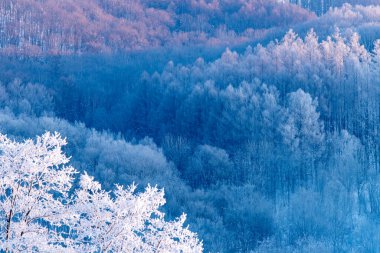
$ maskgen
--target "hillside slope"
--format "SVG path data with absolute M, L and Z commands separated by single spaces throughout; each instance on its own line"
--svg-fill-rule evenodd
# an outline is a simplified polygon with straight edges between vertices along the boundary
M 278 3 L 274 0 L 267 1 L 261 0 L 241 0 L 237 1 L 217 0 L 211 2 L 202 0 L 151 1 L 143 0 L 130 1 L 112 0 L 90 0 L 86 1 L 64 0 L 3 0 L 0 4 L 0 45 L 1 51 L 6 53 L 37 54 L 43 53 L 58 54 L 66 54 L 82 52 L 111 52 L 141 49 L 171 45 L 217 44 L 236 43 L 260 36 L 269 28 L 279 26 L 286 26 L 312 19 L 315 15 L 295 5 Z

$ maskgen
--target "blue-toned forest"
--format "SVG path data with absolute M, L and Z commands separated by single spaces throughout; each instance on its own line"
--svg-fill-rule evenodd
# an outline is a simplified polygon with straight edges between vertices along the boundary
M 164 189 L 166 202 L 162 209 L 169 219 L 187 213 L 186 225 L 203 241 L 204 252 L 304 253 L 380 253 L 380 0 L 305 0 L 291 1 L 259 0 L 95 0 L 2 0 L 0 7 L 0 132 L 16 140 L 35 137 L 48 131 L 61 133 L 68 143 L 63 150 L 71 157 L 71 164 L 80 171 L 85 171 L 109 189 L 116 183 L 122 185 L 136 184 L 139 190 L 150 184 Z

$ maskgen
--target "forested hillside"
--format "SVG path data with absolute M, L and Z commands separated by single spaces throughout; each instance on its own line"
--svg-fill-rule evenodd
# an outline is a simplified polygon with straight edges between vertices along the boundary
M 191 0 L 161 1 L 129 0 L 125 1 L 117 0 L 58 1 L 52 0 L 43 1 L 37 0 L 3 0 L 0 4 L 0 48 L 3 53 L 16 53 L 37 55 L 46 53 L 53 54 L 67 54 L 89 52 L 110 52 L 152 48 L 166 45 L 223 44 L 237 43 L 264 36 L 271 28 L 279 26 L 283 27 L 314 18 L 313 14 L 297 6 L 288 4 L 278 4 L 275 0 L 265 1 L 261 0 L 249 1 L 244 0 L 234 1 L 195 1 Z
M 377 1 L 364 1 L 358 6 L 356 1 L 300 1 L 290 4 L 279 1 L 243 0 L 135 1 L 100 0 L 82 1 L 45 1 L 7 0 L 0 4 L 0 41 L 3 55 L 0 61 L 0 132 L 18 141 L 58 130 L 69 143 L 62 149 L 71 157 L 71 164 L 81 172 L 86 172 L 100 182 L 106 190 L 113 190 L 114 183 L 126 186 L 137 183 L 136 192 L 143 194 L 148 184 L 165 189 L 166 205 L 161 207 L 167 221 L 186 213 L 189 229 L 197 234 L 206 252 L 290 252 L 380 252 L 380 7 Z M 201 245 L 193 233 L 181 227 L 194 241 L 184 252 L 200 252 Z M 72 182 L 73 188 L 80 189 L 83 185 L 78 180 Z M 0 232 L 5 230 L 0 223 Z

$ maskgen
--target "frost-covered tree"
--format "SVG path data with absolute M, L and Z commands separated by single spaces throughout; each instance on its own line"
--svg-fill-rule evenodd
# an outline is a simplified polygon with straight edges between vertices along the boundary
M 323 133 L 323 125 L 319 119 L 319 114 L 316 109 L 318 105 L 317 100 L 313 100 L 310 94 L 304 92 L 304 91 L 300 89 L 295 92 L 290 93 L 288 99 L 287 118 L 286 122 L 282 127 L 282 131 L 285 143 L 290 144 L 294 149 L 299 147 L 304 150 L 307 149 L 314 149 L 320 145 L 324 138 Z
M 184 214 L 177 221 L 167 222 L 164 219 L 164 214 L 158 210 L 165 202 L 163 191 L 156 188 L 148 186 L 143 193 L 135 194 L 136 186 L 132 185 L 125 189 L 121 186 L 117 186 L 115 191 L 112 192 L 113 197 L 106 191 L 101 189 L 101 185 L 86 174 L 82 175 L 80 183 L 81 187 L 77 192 L 77 200 L 75 206 L 75 210 L 79 212 L 80 218 L 75 228 L 78 235 L 79 247 L 81 252 L 187 252 L 202 252 L 202 246 L 199 242 L 194 233 L 182 227 L 186 217 Z
M 197 239 L 196 234 L 183 227 L 185 215 L 174 221 L 168 222 L 164 220 L 164 215 L 159 209 L 165 202 L 163 191 L 149 185 L 143 193 L 135 194 L 136 186 L 132 185 L 126 189 L 118 185 L 112 194 L 101 189 L 101 185 L 86 174 L 82 175 L 76 191 L 72 193 L 74 177 L 77 172 L 73 167 L 65 165 L 70 161 L 61 150 L 67 142 L 57 134 L 46 133 L 35 140 L 28 140 L 21 142 L 12 141 L 4 135 L 0 135 L 0 250 L 7 252 L 140 252 L 202 252 L 202 243 Z
M 62 250 L 63 245 L 68 245 L 64 236 L 65 232 L 61 232 L 57 229 L 62 225 L 69 224 L 70 216 L 67 204 L 70 202 L 69 191 L 72 186 L 75 169 L 69 166 L 62 166 L 70 160 L 62 153 L 61 147 L 66 143 L 58 134 L 47 134 L 40 137 L 34 142 L 30 140 L 20 143 L 12 141 L 4 135 L 0 135 L 0 224 L 0 235 L 1 249 L 7 252 L 31 251 L 37 249 L 42 252 Z

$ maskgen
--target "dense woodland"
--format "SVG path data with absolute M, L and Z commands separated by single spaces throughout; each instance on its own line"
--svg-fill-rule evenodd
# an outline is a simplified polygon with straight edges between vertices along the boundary
M 60 1 L 57 7 L 53 1 L 6 0 L 0 4 L 0 44 L 3 55 L 0 59 L 0 132 L 19 141 L 56 130 L 69 141 L 64 150 L 71 157 L 71 164 L 81 172 L 85 171 L 109 190 L 116 183 L 123 185 L 137 184 L 137 190 L 142 192 L 149 183 L 165 189 L 166 205 L 161 208 L 171 220 L 185 212 L 190 229 L 198 234 L 206 252 L 380 252 L 380 22 L 380 7 L 377 1 L 351 1 L 295 1 L 291 4 L 280 1 L 243 0 L 185 1 L 118 1 L 114 0 Z

